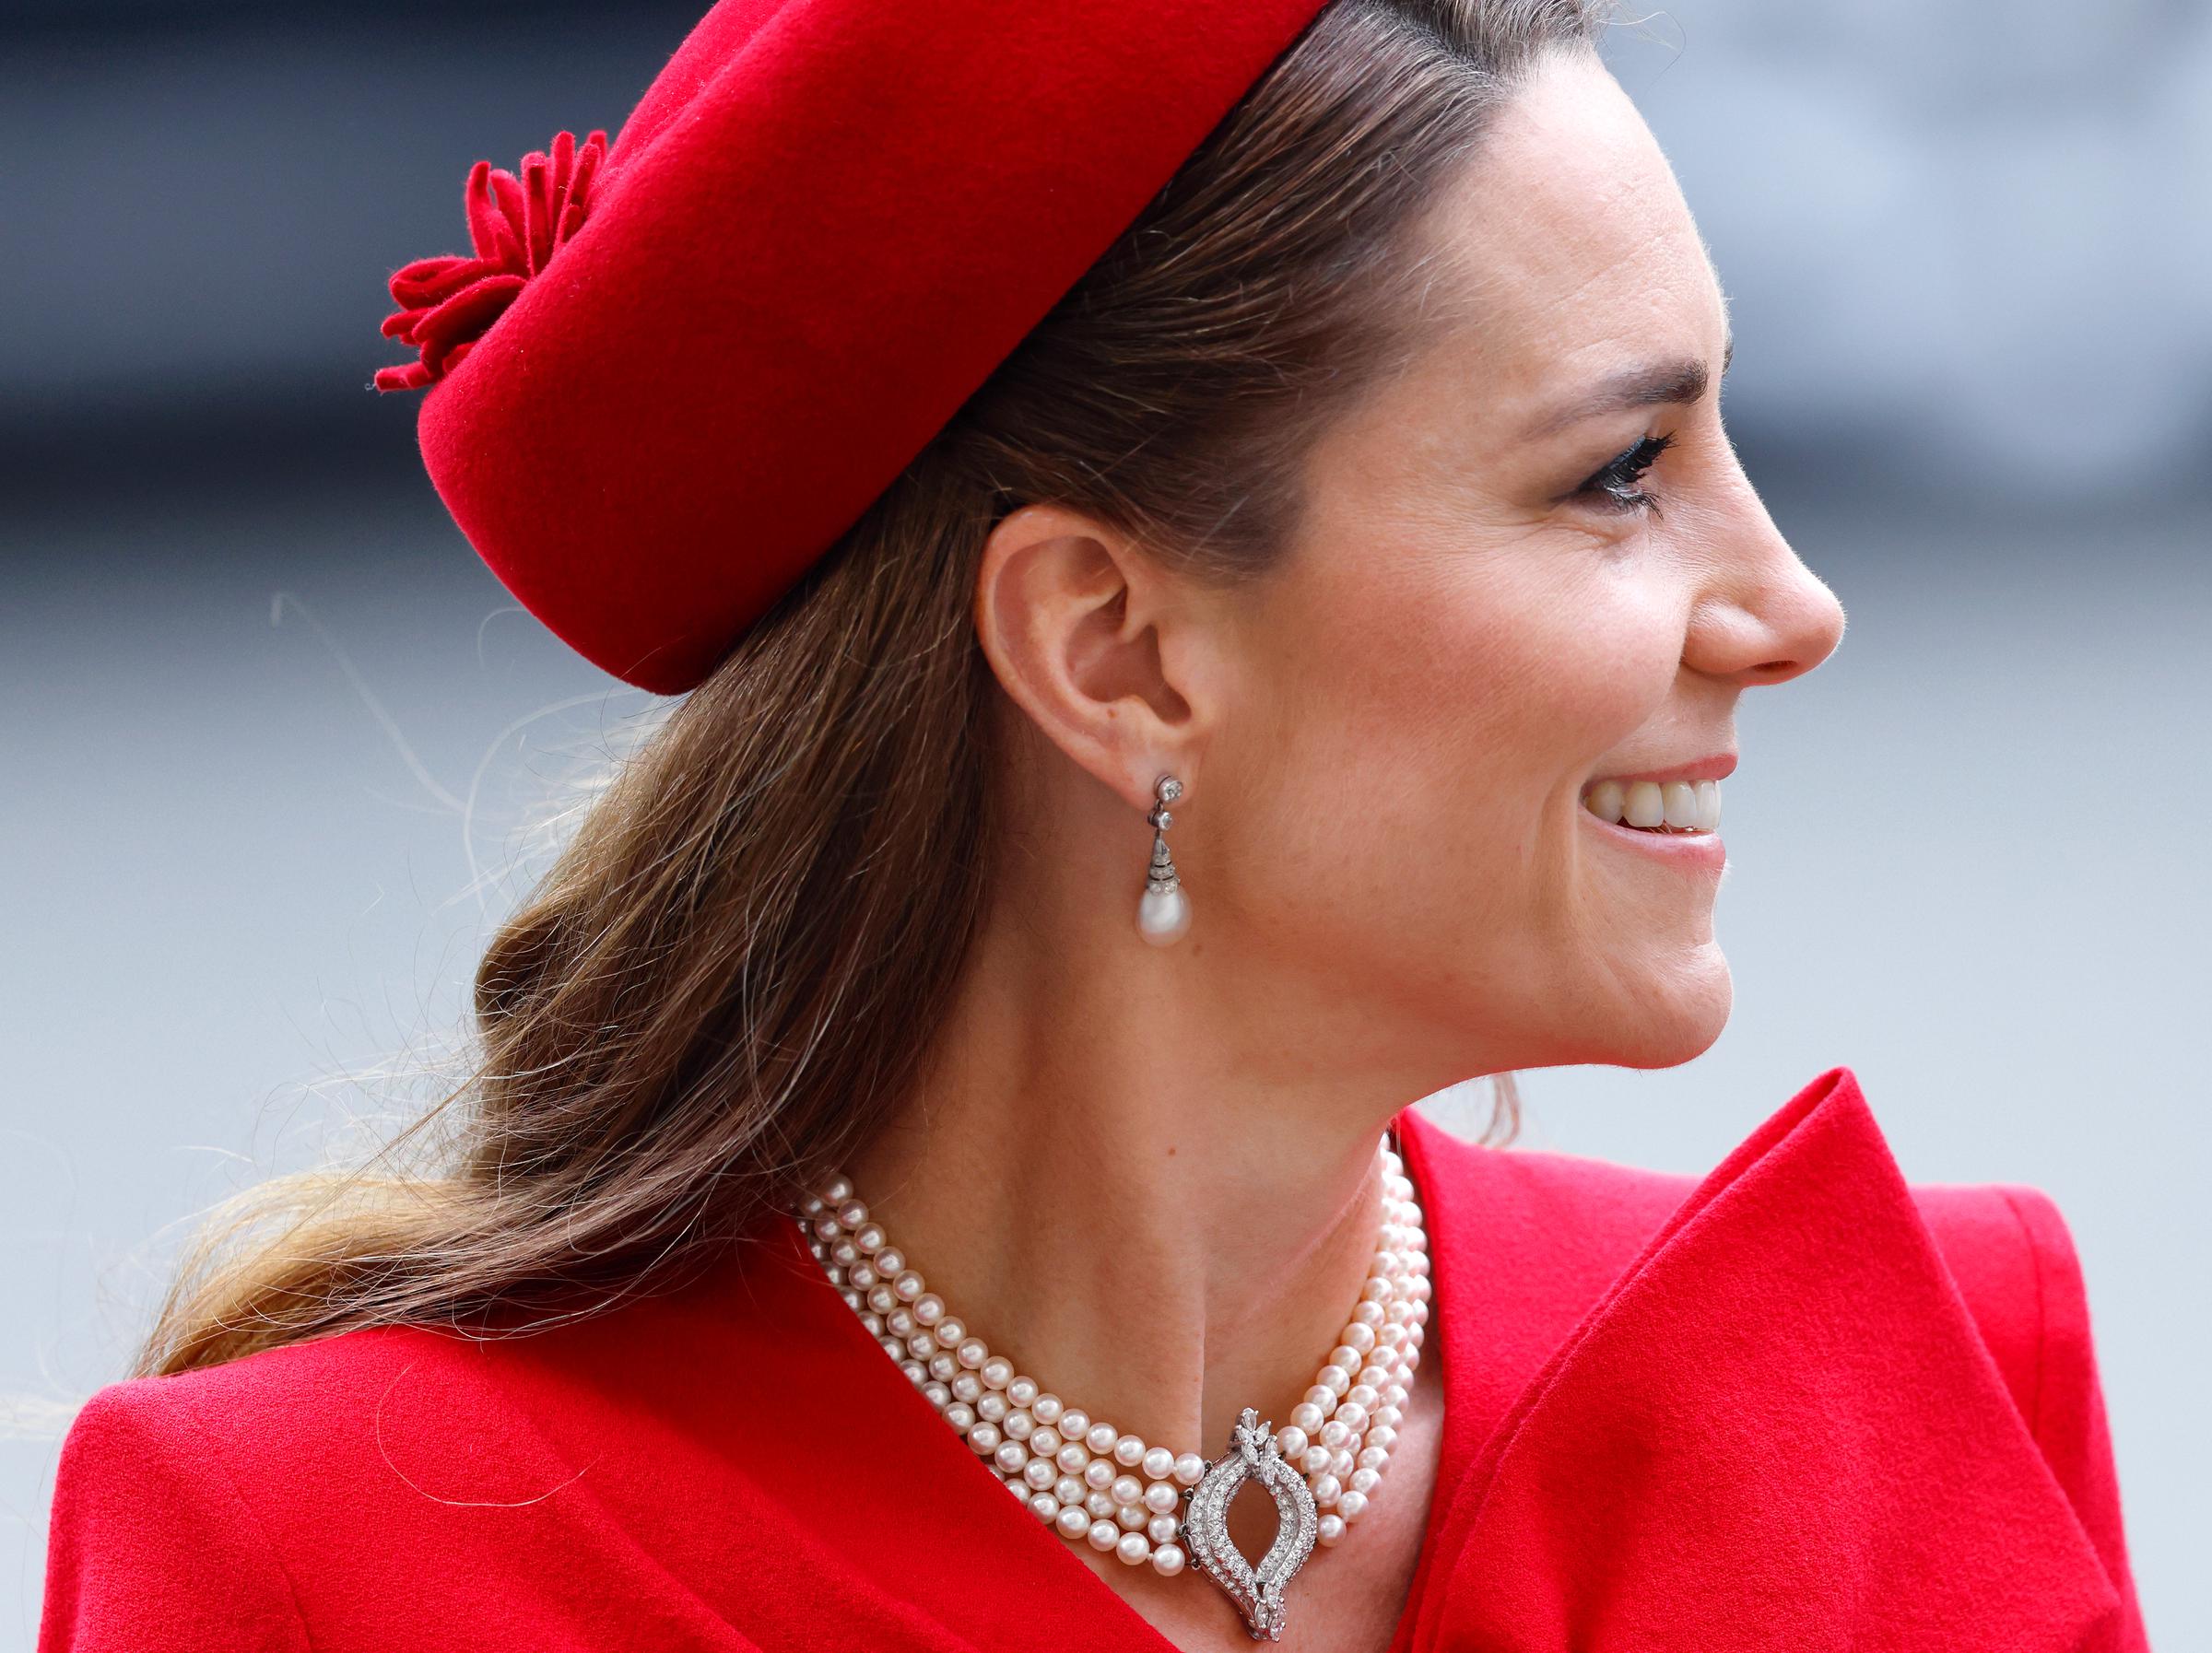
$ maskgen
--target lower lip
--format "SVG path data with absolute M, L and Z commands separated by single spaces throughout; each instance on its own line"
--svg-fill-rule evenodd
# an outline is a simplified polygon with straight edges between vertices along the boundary
M 1657 860 L 1687 869 L 1718 871 L 1727 862 L 1724 845 L 1719 832 L 1677 833 L 1648 831 L 1606 822 L 1585 808 L 1577 808 L 1586 825 L 1605 835 L 1606 838 Z

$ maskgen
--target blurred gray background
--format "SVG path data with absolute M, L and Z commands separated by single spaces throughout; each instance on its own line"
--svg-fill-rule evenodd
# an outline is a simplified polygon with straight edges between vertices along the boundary
M 0 11 L 0 1649 L 32 1642 L 53 1452 L 74 1401 L 119 1373 L 188 1214 L 261 1172 L 312 1158 L 327 1125 L 375 1101 L 343 1076 L 406 1065 L 453 1027 L 476 948 L 535 866 L 528 828 L 563 778 L 653 704 L 572 659 L 505 597 L 442 515 L 412 451 L 413 400 L 368 393 L 390 268 L 462 244 L 461 181 L 478 156 L 510 164 L 561 127 L 615 126 L 695 16 L 693 5 L 185 4 L 183 0 L 16 0 Z M 1786 6 L 1686 0 L 1618 29 L 1608 54 L 1674 159 L 1735 305 L 1728 423 L 1776 518 L 1851 611 L 1841 652 L 1805 684 L 1749 698 L 1722 920 L 1740 987 L 1733 1026 L 1709 1056 L 1664 1074 L 1576 1070 L 1527 1075 L 1529 1144 L 1700 1172 L 1819 1069 L 1853 1064 L 1910 1177 L 2036 1183 L 2061 1202 L 2084 1257 L 2144 1606 L 2159 1647 L 2211 1647 L 2212 1461 L 2201 1375 L 2212 1362 L 2206 1016 L 2212 691 L 2212 9 L 2199 0 Z

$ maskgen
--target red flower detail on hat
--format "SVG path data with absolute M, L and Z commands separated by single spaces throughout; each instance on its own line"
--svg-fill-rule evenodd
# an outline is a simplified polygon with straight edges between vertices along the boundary
M 547 153 L 535 151 L 522 159 L 520 176 L 479 159 L 471 170 L 464 193 L 474 253 L 469 256 L 444 254 L 417 260 L 393 274 L 388 287 L 398 310 L 383 321 L 381 332 L 419 350 L 419 359 L 377 370 L 373 382 L 378 391 L 417 390 L 428 385 L 462 361 L 473 346 L 582 225 L 606 149 L 606 134 L 594 129 L 579 147 L 571 132 L 559 132 Z

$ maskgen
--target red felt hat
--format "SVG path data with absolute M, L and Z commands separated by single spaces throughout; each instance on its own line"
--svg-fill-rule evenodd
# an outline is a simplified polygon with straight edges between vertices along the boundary
M 418 348 L 418 359 L 376 376 L 381 389 L 428 388 L 418 435 L 432 481 L 468 539 L 511 592 L 569 645 L 626 682 L 663 694 L 694 687 L 759 615 L 849 528 L 1112 242 L 1324 4 L 1311 0 L 721 0 L 687 38 L 608 147 L 599 132 L 526 158 L 518 175 L 477 163 L 465 193 L 474 255 L 420 260 L 395 274 L 386 334 Z

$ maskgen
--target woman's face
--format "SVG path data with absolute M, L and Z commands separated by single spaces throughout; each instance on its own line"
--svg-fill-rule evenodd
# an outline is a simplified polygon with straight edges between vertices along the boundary
M 1215 798 L 1199 924 L 1226 902 L 1274 965 L 1306 958 L 1402 1058 L 1410 1038 L 1442 1073 L 1592 1061 L 1652 1067 L 1688 1060 L 1718 1037 L 1732 991 L 1712 919 L 1724 861 L 1710 795 L 1735 766 L 1735 709 L 1744 689 L 1795 677 L 1832 651 L 1844 624 L 1840 605 L 1779 534 L 1735 457 L 1716 405 L 1730 338 L 1724 300 L 1671 170 L 1626 94 L 1594 59 L 1558 54 L 1503 113 L 1478 160 L 1426 226 L 1437 260 L 1421 355 L 1333 429 L 1311 460 L 1307 517 L 1280 576 L 1232 605 L 1240 663 L 1221 738 L 1208 743 L 1187 810 L 1194 824 Z M 1603 810 L 1645 822 L 1655 808 L 1691 830 L 1649 830 L 1600 818 Z

